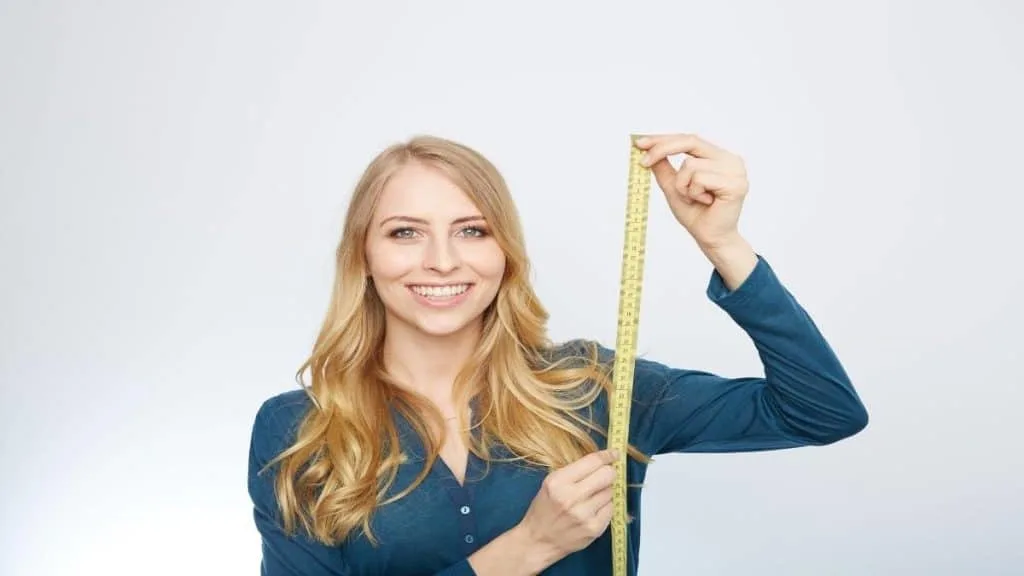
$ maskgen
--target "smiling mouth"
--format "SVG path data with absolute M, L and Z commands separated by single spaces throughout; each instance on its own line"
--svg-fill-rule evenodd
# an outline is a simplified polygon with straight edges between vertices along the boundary
M 461 283 L 441 286 L 435 285 L 408 285 L 409 289 L 416 294 L 425 298 L 433 300 L 442 300 L 457 297 L 467 292 L 473 285 L 469 283 Z

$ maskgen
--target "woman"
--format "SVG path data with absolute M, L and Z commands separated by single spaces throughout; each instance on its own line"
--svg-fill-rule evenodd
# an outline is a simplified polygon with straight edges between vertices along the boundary
M 554 345 L 545 338 L 546 313 L 531 287 L 520 222 L 505 182 L 491 163 L 470 148 L 439 138 L 421 137 L 390 147 L 373 160 L 355 189 L 337 252 L 337 275 L 327 316 L 310 357 L 298 373 L 311 372 L 311 386 L 269 398 L 258 411 L 252 436 L 248 485 L 263 546 L 263 575 L 483 575 L 526 574 L 590 575 L 611 573 L 610 524 L 614 457 L 603 449 L 613 351 L 583 340 Z M 627 465 L 629 485 L 642 483 L 651 455 L 674 452 L 735 452 L 830 444 L 864 429 L 868 416 L 836 356 L 806 313 L 736 229 L 747 186 L 743 160 L 693 135 L 664 135 L 637 140 L 673 214 L 714 266 L 706 293 L 754 340 L 767 377 L 729 378 L 643 359 L 637 360 Z M 637 571 L 639 488 L 632 487 L 627 499 L 633 521 L 629 536 L 630 571 Z M 680 152 L 690 156 L 677 172 L 667 158 Z

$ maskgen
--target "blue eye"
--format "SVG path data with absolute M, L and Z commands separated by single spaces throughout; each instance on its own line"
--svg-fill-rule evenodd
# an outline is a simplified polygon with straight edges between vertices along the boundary
M 476 226 L 468 226 L 459 231 L 465 235 L 475 237 L 483 237 L 487 235 L 487 232 L 482 227 Z
M 482 238 L 488 235 L 487 230 L 481 226 L 474 225 L 464 227 L 458 230 L 457 236 L 472 238 Z M 399 227 L 388 232 L 388 237 L 396 239 L 414 239 L 418 234 L 416 229 L 409 227 Z
M 407 239 L 412 237 L 415 232 L 412 228 L 403 227 L 405 228 L 398 228 L 393 230 L 389 233 L 389 237 L 401 239 Z

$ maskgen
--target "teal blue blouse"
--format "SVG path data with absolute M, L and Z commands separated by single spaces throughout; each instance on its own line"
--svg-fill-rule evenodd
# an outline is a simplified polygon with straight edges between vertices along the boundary
M 781 283 L 764 258 L 759 256 L 757 266 L 743 284 L 729 292 L 717 271 L 712 271 L 706 296 L 729 315 L 751 339 L 761 359 L 765 376 L 729 378 L 700 370 L 669 366 L 647 359 L 637 359 L 629 441 L 649 455 L 690 452 L 746 452 L 830 444 L 857 433 L 867 425 L 868 415 L 841 363 L 806 311 Z M 303 390 L 278 394 L 264 402 L 255 417 L 250 446 L 248 488 L 254 507 L 255 524 L 262 539 L 262 575 L 267 576 L 303 576 L 410 575 L 467 576 L 475 574 L 466 557 L 519 522 L 544 479 L 545 471 L 516 464 L 492 463 L 485 473 L 484 463 L 471 454 L 463 486 L 439 459 L 423 483 L 407 497 L 376 511 L 372 525 L 379 542 L 376 547 L 359 535 L 331 548 L 303 536 L 286 537 L 279 527 L 273 484 L 273 468 L 261 475 L 257 472 L 292 441 L 297 423 L 311 405 Z M 555 576 L 595 576 L 611 574 L 610 530 L 588 547 L 562 559 L 543 573 Z M 393 490 L 401 490 L 413 480 L 422 465 L 423 448 L 407 422 L 395 414 L 409 460 L 401 469 Z M 641 507 L 639 489 L 630 490 L 626 502 L 636 518 L 628 530 L 629 575 L 636 574 L 639 558 Z M 629 459 L 628 482 L 643 482 L 647 466 Z M 602 396 L 592 408 L 593 417 L 606 428 L 608 399 Z M 602 347 L 601 352 L 610 358 L 613 351 Z

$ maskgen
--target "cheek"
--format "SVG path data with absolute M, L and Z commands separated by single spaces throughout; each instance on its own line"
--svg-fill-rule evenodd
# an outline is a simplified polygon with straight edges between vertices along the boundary
M 370 245 L 366 250 L 369 271 L 378 284 L 402 278 L 410 272 L 416 265 L 417 257 L 408 250 L 397 250 L 393 247 L 377 245 Z
M 493 280 L 500 280 L 504 273 L 506 262 L 505 255 L 496 243 L 492 245 L 485 245 L 477 247 L 467 258 L 472 260 L 474 268 L 478 274 Z

